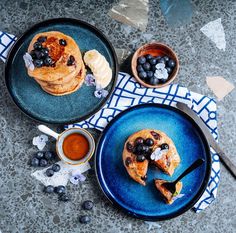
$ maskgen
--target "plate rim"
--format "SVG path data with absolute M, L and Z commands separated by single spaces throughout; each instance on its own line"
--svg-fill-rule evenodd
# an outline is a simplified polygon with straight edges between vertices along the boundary
M 95 160 L 95 172 L 98 184 L 103 193 L 106 197 L 115 207 L 124 212 L 130 216 L 134 218 L 143 220 L 148 221 L 162 221 L 171 219 L 177 217 L 181 215 L 193 207 L 200 198 L 206 189 L 208 183 L 210 178 L 212 166 L 212 159 L 209 144 L 206 137 L 201 129 L 193 119 L 187 114 L 181 110 L 175 107 L 168 105 L 156 103 L 146 103 L 133 106 L 124 110 L 115 116 L 107 125 L 101 133 L 98 139 L 96 148 L 94 162 Z M 206 150 L 206 154 L 208 161 L 206 161 L 207 165 L 206 170 L 206 174 L 203 181 L 198 193 L 193 197 L 192 201 L 191 201 L 179 211 L 168 215 L 158 216 L 149 216 L 135 213 L 123 207 L 108 193 L 106 193 L 104 185 L 100 180 L 102 175 L 98 173 L 98 153 L 100 145 L 102 139 L 105 135 L 108 130 L 117 120 L 128 112 L 133 111 L 143 107 L 155 107 L 169 109 L 179 113 L 188 119 L 197 129 L 200 134 L 203 143 Z
M 31 119 L 36 121 L 40 123 L 46 123 L 58 125 L 63 124 L 71 124 L 85 120 L 97 113 L 101 109 L 103 108 L 113 93 L 118 79 L 118 59 L 115 50 L 113 46 L 105 34 L 100 30 L 86 21 L 74 18 L 60 17 L 58 18 L 52 18 L 45 20 L 39 22 L 34 24 L 21 34 L 14 43 L 10 49 L 8 53 L 5 65 L 4 74 L 4 82 L 7 89 L 8 94 L 10 98 L 14 104 L 22 113 Z M 65 120 L 61 121 L 53 120 L 49 120 L 43 119 L 32 114 L 26 111 L 16 100 L 17 99 L 12 93 L 9 83 L 8 79 L 10 70 L 10 66 L 16 51 L 23 42 L 24 38 L 30 35 L 35 29 L 53 23 L 57 24 L 60 23 L 69 23 L 80 24 L 95 31 L 97 35 L 104 40 L 107 45 L 108 45 L 113 57 L 114 65 L 114 80 L 112 85 L 111 90 L 107 96 L 105 97 L 103 102 L 95 109 L 90 113 L 82 117 L 71 120 Z

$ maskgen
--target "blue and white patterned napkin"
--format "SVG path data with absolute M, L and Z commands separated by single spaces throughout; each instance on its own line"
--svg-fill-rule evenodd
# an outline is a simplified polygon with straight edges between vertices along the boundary
M 120 112 L 132 106 L 145 103 L 158 103 L 175 106 L 176 102 L 184 102 L 198 114 L 208 127 L 215 139 L 218 140 L 216 113 L 216 104 L 214 100 L 210 98 L 190 91 L 186 88 L 175 84 L 158 89 L 153 89 L 143 88 L 140 84 L 136 82 L 134 78 L 125 73 L 119 73 L 116 87 L 112 95 L 104 107 L 93 116 L 84 121 L 64 127 L 69 128 L 74 127 L 91 128 L 95 128 L 102 131 L 108 123 Z M 211 147 L 212 163 L 212 167 L 211 176 L 207 188 L 198 202 L 194 206 L 194 211 L 199 212 L 207 207 L 215 200 L 220 177 L 220 165 L 219 158 L 215 151 Z M 0 31 L 0 58 L 5 62 L 9 49 L 14 43 L 16 37 L 12 35 L 4 33 Z

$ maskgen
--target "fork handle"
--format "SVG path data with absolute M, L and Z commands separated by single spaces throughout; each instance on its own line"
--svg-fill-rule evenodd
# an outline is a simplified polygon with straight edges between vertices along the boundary
M 176 179 L 175 183 L 176 183 L 180 180 L 185 176 L 194 170 L 201 165 L 204 161 L 203 159 L 198 159 L 189 167 Z

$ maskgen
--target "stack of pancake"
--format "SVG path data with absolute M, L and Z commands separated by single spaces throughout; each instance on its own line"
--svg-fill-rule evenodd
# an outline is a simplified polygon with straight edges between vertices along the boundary
M 52 95 L 59 96 L 66 95 L 74 92 L 80 88 L 83 83 L 85 76 L 86 72 L 79 47 L 76 43 L 71 37 L 64 34 L 60 32 L 54 31 L 45 32 L 35 35 L 30 44 L 28 49 L 28 53 L 32 56 L 35 67 L 33 70 L 27 69 L 28 75 L 34 78 L 36 82 L 40 85 L 43 90 Z M 44 53 L 46 49 L 46 53 Z

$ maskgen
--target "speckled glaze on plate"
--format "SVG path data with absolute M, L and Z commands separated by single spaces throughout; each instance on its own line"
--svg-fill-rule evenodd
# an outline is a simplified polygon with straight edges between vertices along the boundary
M 192 207 L 197 201 L 206 188 L 210 176 L 211 166 L 211 157 L 209 147 L 205 137 L 200 129 L 191 118 L 181 111 L 173 107 L 156 104 L 145 104 L 130 108 L 115 117 L 108 125 L 103 132 L 97 145 L 96 158 L 96 173 L 99 184 L 104 193 L 111 202 L 129 214 L 135 217 L 147 220 L 163 220 L 175 217 L 183 213 Z M 147 184 L 143 186 L 132 180 L 127 173 L 122 160 L 122 153 L 124 144 L 127 138 L 136 131 L 146 128 L 151 128 L 160 130 L 164 132 L 173 140 L 181 158 L 181 163 L 176 169 L 172 177 L 165 174 L 158 169 L 154 167 L 149 166 Z M 184 170 L 194 162 L 198 158 L 202 158 L 206 161 L 204 164 L 182 179 L 183 185 L 182 194 L 186 194 L 182 198 L 178 199 L 171 205 L 167 205 L 160 196 L 154 185 L 153 179 L 158 178 L 162 179 L 173 180 L 179 176 Z
M 53 19 L 41 22 L 35 25 L 23 34 L 14 45 L 9 54 L 5 70 L 5 82 L 12 99 L 21 110 L 30 117 L 43 122 L 59 124 L 71 123 L 83 120 L 96 113 L 102 107 L 113 92 L 116 82 L 118 71 L 117 66 L 117 58 L 114 50 L 111 44 L 101 32 L 90 24 L 79 20 L 66 18 L 60 18 L 58 19 Z M 46 31 L 59 31 L 72 37 L 78 44 L 82 53 L 91 49 L 95 49 L 105 56 L 112 69 L 113 75 L 112 81 L 106 89 L 109 91 L 109 95 L 105 98 L 98 99 L 94 95 L 95 87 L 88 87 L 84 84 L 79 90 L 69 95 L 61 96 L 58 97 L 50 95 L 43 91 L 37 83 L 31 78 L 27 74 L 23 59 L 23 55 L 27 50 L 29 44 L 34 35 L 40 32 L 44 32 Z

